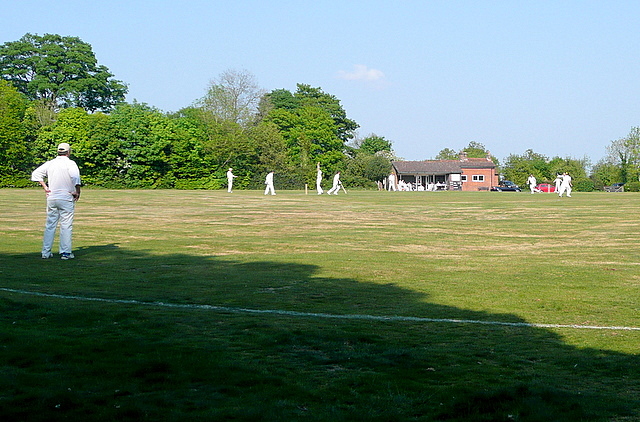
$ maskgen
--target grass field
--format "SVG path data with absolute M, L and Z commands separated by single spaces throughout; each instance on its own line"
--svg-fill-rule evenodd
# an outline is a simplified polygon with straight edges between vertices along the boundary
M 267 197 L 256 191 L 147 191 L 85 190 L 77 207 L 74 234 L 75 260 L 39 259 L 45 206 L 42 190 L 0 190 L 0 325 L 0 420 L 51 421 L 138 420 L 397 421 L 640 421 L 640 194 L 577 193 L 570 199 L 547 194 L 480 192 L 351 192 L 332 197 L 284 190 Z

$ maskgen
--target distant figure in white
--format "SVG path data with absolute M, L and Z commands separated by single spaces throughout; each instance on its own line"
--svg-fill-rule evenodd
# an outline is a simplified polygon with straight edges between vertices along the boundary
M 391 191 L 397 191 L 396 183 L 396 179 L 395 174 L 390 174 L 388 178 L 388 190 Z
M 533 174 L 530 174 L 527 180 L 527 184 L 528 184 L 530 188 L 531 194 L 534 194 L 536 189 L 537 181 Z
M 338 195 L 338 192 L 340 188 L 340 172 L 337 172 L 334 176 L 333 181 L 333 185 L 331 189 L 327 192 L 329 195 L 332 194 Z
M 562 175 L 558 174 L 557 175 L 554 181 L 555 187 L 555 191 L 557 194 L 560 190 L 560 188 L 562 181 Z
M 267 174 L 265 181 L 266 187 L 264 194 L 267 195 L 270 191 L 271 195 L 276 195 L 274 188 L 273 180 L 274 176 L 274 172 L 272 171 Z
M 320 164 L 318 161 L 317 166 L 317 171 L 316 186 L 318 195 L 320 195 L 324 193 L 324 192 L 321 186 L 322 178 L 323 174 L 320 168 Z
M 571 176 L 567 173 L 565 172 L 562 177 L 562 181 L 560 185 L 559 198 L 560 196 L 561 198 L 566 190 L 566 195 L 567 197 L 571 197 L 572 187 L 572 180 Z
M 238 176 L 235 176 L 232 172 L 232 168 L 229 168 L 228 172 L 227 170 L 228 189 L 228 193 L 231 193 L 232 191 L 233 183 L 233 179 Z

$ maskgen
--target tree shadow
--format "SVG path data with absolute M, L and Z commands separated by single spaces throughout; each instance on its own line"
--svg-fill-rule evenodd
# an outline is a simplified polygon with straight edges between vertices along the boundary
M 64 420 L 79 417 L 83 420 L 182 420 L 186 418 L 253 420 L 558 420 L 639 420 L 640 363 L 637 355 L 573 347 L 551 330 L 523 325 L 499 325 L 383 319 L 403 308 L 403 316 L 471 321 L 527 322 L 513 314 L 494 314 L 429 303 L 427 295 L 397 287 L 317 276 L 318 267 L 273 261 L 249 262 L 231 258 L 177 254 L 160 256 L 149 252 L 128 250 L 115 244 L 78 248 L 75 261 L 41 260 L 34 254 L 0 255 L 3 281 L 0 302 L 6 330 L 2 335 L 0 414 L 3 420 Z M 59 295 L 55 297 L 24 294 L 17 290 Z M 82 298 L 99 298 L 105 301 L 90 301 Z

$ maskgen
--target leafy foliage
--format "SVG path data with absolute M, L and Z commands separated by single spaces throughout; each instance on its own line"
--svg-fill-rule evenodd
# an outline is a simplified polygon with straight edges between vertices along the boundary
M 28 107 L 28 103 L 25 97 L 14 88 L 4 81 L 0 80 L 0 174 L 11 174 L 24 177 L 27 174 L 30 163 L 29 138 L 26 125 L 26 112 Z
M 109 110 L 116 104 L 124 100 L 127 89 L 122 82 L 114 79 L 107 67 L 98 64 L 90 45 L 76 37 L 65 37 L 53 34 L 46 34 L 42 36 L 27 33 L 20 40 L 6 43 L 0 46 L 0 75 L 32 100 L 41 100 L 51 108 L 60 107 L 82 107 L 90 111 Z
M 574 188 L 578 191 L 591 191 L 594 187 L 594 182 L 587 177 L 586 168 L 588 165 L 588 159 L 579 160 L 571 158 L 565 158 L 555 157 L 550 160 L 545 156 L 530 149 L 521 155 L 513 154 L 508 156 L 502 168 L 502 173 L 505 179 L 511 180 L 521 186 L 526 184 L 526 180 L 529 174 L 533 174 L 539 183 L 550 183 L 555 179 L 556 175 L 566 172 L 572 176 Z

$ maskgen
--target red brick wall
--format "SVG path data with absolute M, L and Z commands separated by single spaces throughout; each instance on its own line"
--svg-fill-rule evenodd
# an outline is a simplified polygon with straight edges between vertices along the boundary
M 476 169 L 472 168 L 466 168 L 462 169 L 462 176 L 466 176 L 467 180 L 462 182 L 462 191 L 470 191 L 489 190 L 492 186 L 496 186 L 498 183 L 498 178 L 495 169 L 485 168 L 480 168 Z M 474 181 L 474 176 L 483 176 L 484 181 Z

